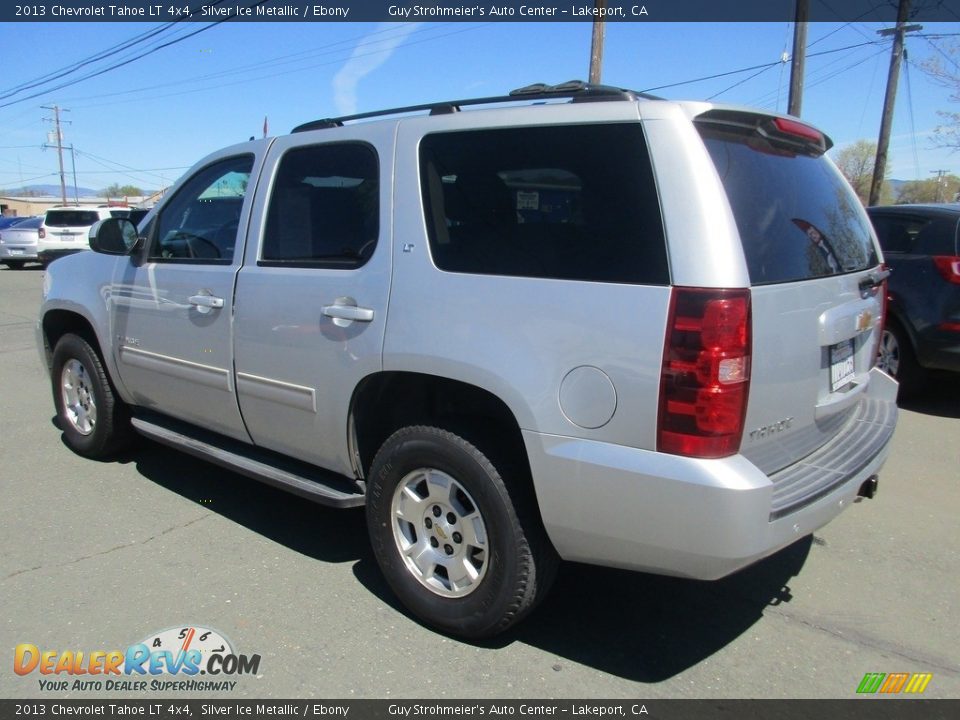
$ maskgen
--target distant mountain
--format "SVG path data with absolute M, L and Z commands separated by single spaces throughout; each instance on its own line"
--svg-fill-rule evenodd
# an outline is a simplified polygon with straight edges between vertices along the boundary
M 893 190 L 894 197 L 898 196 L 901 189 L 903 185 L 910 181 L 897 180 L 895 179 L 886 180 L 886 184 Z
M 18 188 L 7 189 L 0 191 L 3 195 L 10 196 L 40 196 L 59 197 L 61 193 L 61 188 L 59 184 L 41 184 L 37 185 L 31 185 Z M 82 187 L 75 188 L 71 185 L 67 185 L 66 189 L 66 193 L 68 200 L 76 196 L 85 197 L 95 197 L 99 195 L 99 190 Z

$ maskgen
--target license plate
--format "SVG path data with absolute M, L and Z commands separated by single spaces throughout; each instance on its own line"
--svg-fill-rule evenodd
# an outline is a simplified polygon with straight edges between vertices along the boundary
M 16 256 L 21 255 L 23 254 L 23 250 L 19 249 L 15 249 L 11 248 L 12 249 L 8 249 L 8 253 L 12 256 Z
M 837 344 L 830 346 L 830 372 L 831 392 L 835 392 L 850 382 L 855 375 L 854 366 L 853 340 L 848 340 Z

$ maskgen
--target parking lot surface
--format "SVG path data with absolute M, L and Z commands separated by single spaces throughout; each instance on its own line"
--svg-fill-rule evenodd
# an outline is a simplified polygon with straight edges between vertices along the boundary
M 927 394 L 904 408 L 876 499 L 859 502 L 818 533 L 723 581 L 703 583 L 569 564 L 564 566 L 549 598 L 529 619 L 494 642 L 471 644 L 443 637 L 417 623 L 399 608 L 380 576 L 367 541 L 363 512 L 327 509 L 146 441 L 114 462 L 93 462 L 74 455 L 64 446 L 53 420 L 52 395 L 33 340 L 43 272 L 29 267 L 19 271 L 0 270 L 0 508 L 0 608 L 0 698 L 194 697 L 281 698 L 742 698 L 852 698 L 865 673 L 931 673 L 923 698 L 960 698 L 958 579 L 960 572 L 960 380 L 940 378 Z M 219 677 L 236 683 L 231 689 L 211 692 L 81 688 L 72 683 L 94 676 L 18 674 L 12 671 L 15 646 L 31 643 L 42 651 L 122 651 L 169 628 L 212 628 L 228 639 L 237 654 L 261 656 L 255 673 Z M 67 679 L 67 689 L 41 690 L 39 681 Z

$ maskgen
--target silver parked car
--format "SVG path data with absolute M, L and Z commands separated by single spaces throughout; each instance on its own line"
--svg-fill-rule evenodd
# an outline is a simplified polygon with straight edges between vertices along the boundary
M 473 638 L 499 633 L 528 613 L 547 590 L 560 558 L 700 579 L 723 577 L 817 530 L 860 495 L 872 498 L 896 423 L 896 383 L 873 366 L 882 330 L 885 270 L 863 207 L 825 153 L 832 143 L 820 131 L 791 117 L 707 103 L 666 101 L 612 88 L 575 84 L 528 87 L 508 96 L 442 103 L 307 123 L 287 135 L 227 147 L 198 162 L 138 228 L 123 219 L 105 220 L 91 232 L 91 251 L 60 260 L 49 271 L 37 333 L 65 440 L 77 453 L 98 458 L 116 451 L 136 432 L 330 506 L 364 505 L 375 555 L 391 587 L 411 612 L 441 630 Z
M 11 269 L 18 269 L 28 262 L 37 262 L 39 229 L 44 219 L 43 216 L 22 218 L 0 230 L 0 262 L 6 265 Z

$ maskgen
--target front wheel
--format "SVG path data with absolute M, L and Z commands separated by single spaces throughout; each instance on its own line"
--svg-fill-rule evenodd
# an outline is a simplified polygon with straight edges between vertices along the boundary
M 87 341 L 75 334 L 66 334 L 58 341 L 54 350 L 51 377 L 57 417 L 67 445 L 78 454 L 93 458 L 100 458 L 113 454 L 127 444 L 132 434 L 127 406 L 116 395 L 98 355 Z
M 366 509 L 369 532 L 377 561 L 392 589 L 411 612 L 438 629 L 467 638 L 485 638 L 499 633 L 526 615 L 546 592 L 559 562 L 541 525 L 526 479 L 507 462 L 500 462 L 511 486 L 483 451 L 460 436 L 439 428 L 418 426 L 404 428 L 391 435 L 378 452 L 371 469 Z

